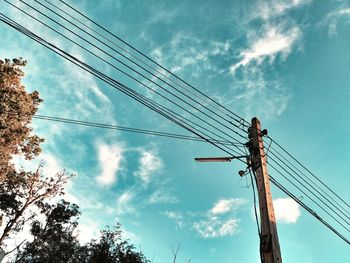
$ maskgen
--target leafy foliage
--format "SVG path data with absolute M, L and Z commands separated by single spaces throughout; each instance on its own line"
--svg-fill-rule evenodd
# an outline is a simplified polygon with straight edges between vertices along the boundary
M 44 141 L 37 136 L 30 134 L 32 130 L 28 125 L 30 124 L 32 117 L 37 110 L 41 100 L 37 91 L 31 93 L 27 93 L 23 85 L 21 85 L 21 80 L 24 75 L 22 68 L 27 62 L 20 58 L 11 60 L 5 58 L 5 61 L 0 60 L 0 168 L 0 180 L 3 180 L 7 174 L 14 171 L 13 165 L 9 162 L 14 154 L 21 154 L 27 159 L 31 159 L 40 153 L 40 143 Z
M 4 241 L 14 236 L 22 231 L 24 224 L 32 222 L 37 215 L 33 212 L 33 208 L 37 207 L 40 202 L 47 201 L 56 196 L 63 194 L 63 186 L 70 176 L 67 176 L 64 171 L 53 177 L 43 177 L 41 164 L 35 172 L 28 172 L 23 170 L 17 171 L 14 166 L 10 161 L 14 155 L 21 155 L 30 160 L 41 152 L 40 143 L 44 141 L 36 135 L 31 134 L 32 130 L 29 126 L 33 116 L 37 110 L 41 100 L 37 91 L 30 93 L 26 92 L 25 87 L 21 84 L 21 80 L 24 75 L 22 68 L 27 64 L 22 58 L 10 60 L 5 58 L 5 61 L 0 60 L 0 210 L 2 211 L 1 222 L 6 222 L 0 235 L 0 246 L 4 247 Z
M 72 263 L 150 263 L 141 252 L 136 252 L 134 246 L 129 244 L 127 240 L 122 240 L 122 232 L 119 224 L 112 229 L 108 228 L 101 231 L 101 237 L 97 240 L 93 240 L 85 245 L 80 245 L 74 234 L 74 230 L 77 226 L 77 217 L 79 214 L 78 207 L 62 200 L 60 203 L 53 207 L 48 206 L 47 220 L 45 224 L 35 221 L 32 225 L 31 231 L 35 238 L 32 242 L 27 242 L 22 250 L 18 253 L 14 262 L 19 263 Z
M 44 140 L 31 134 L 32 130 L 29 126 L 33 116 L 36 112 L 41 101 L 38 92 L 27 93 L 21 84 L 21 80 L 24 75 L 22 68 L 27 63 L 21 59 L 15 59 L 11 61 L 5 58 L 5 61 L 0 60 L 0 212 L 0 225 L 4 222 L 0 236 L 0 246 L 6 249 L 5 242 L 23 231 L 24 226 L 30 225 L 31 240 L 25 240 L 11 251 L 7 251 L 7 255 L 15 251 L 13 262 L 22 263 L 98 263 L 102 262 L 139 263 L 149 263 L 141 252 L 136 252 L 134 246 L 127 241 L 122 239 L 122 232 L 119 225 L 112 229 L 108 228 L 101 232 L 101 237 L 97 240 L 93 240 L 85 245 L 80 245 L 75 231 L 78 225 L 78 219 L 80 214 L 78 206 L 62 200 L 56 203 L 51 202 L 54 198 L 63 195 L 64 186 L 71 175 L 66 175 L 65 170 L 52 177 L 45 177 L 42 173 L 42 163 L 36 171 L 30 172 L 22 170 L 17 171 L 10 161 L 14 155 L 21 155 L 30 160 L 41 152 L 40 144 Z
M 79 258 L 84 260 L 78 262 L 91 263 L 96 263 L 101 262 L 112 263 L 116 262 L 127 263 L 145 263 L 149 262 L 141 252 L 136 252 L 134 246 L 130 244 L 126 240 L 122 240 L 122 232 L 120 229 L 120 225 L 118 224 L 112 229 L 107 227 L 106 229 L 101 231 L 101 238 L 97 241 L 93 240 L 85 246 L 83 246 L 79 252 L 80 254 Z
M 14 171 L 7 175 L 4 180 L 0 182 L 0 209 L 6 214 L 5 218 L 6 222 L 3 232 L 0 237 L 0 243 L 1 245 L 4 241 L 22 230 L 24 224 L 33 220 L 36 214 L 30 210 L 33 207 L 37 207 L 42 208 L 42 202 L 48 200 L 53 197 L 63 194 L 63 187 L 70 176 L 67 176 L 64 171 L 58 174 L 54 177 L 43 177 L 42 174 L 41 165 L 35 172 L 28 172 L 22 171 L 18 172 Z
M 16 256 L 15 262 L 21 263 L 38 262 L 36 263 L 57 262 L 69 262 L 79 244 L 74 235 L 73 232 L 78 225 L 77 220 L 80 213 L 77 205 L 62 200 L 58 203 L 53 205 L 45 204 L 39 205 L 42 213 L 46 216 L 45 222 L 40 222 L 38 219 L 31 223 L 31 233 L 34 238 L 32 242 L 27 242 L 24 247 Z

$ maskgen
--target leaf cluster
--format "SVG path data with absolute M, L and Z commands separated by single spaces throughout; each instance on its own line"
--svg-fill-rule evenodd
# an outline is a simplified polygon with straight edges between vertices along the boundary
M 22 68 L 26 65 L 26 61 L 21 58 L 10 60 L 8 59 L 0 60 L 0 168 L 0 181 L 10 172 L 14 171 L 14 168 L 10 161 L 13 155 L 21 154 L 27 159 L 31 159 L 39 154 L 41 150 L 40 145 L 43 141 L 43 139 L 35 135 L 31 135 L 32 129 L 29 125 L 31 123 L 32 117 L 36 112 L 40 103 L 42 102 L 37 91 L 30 93 L 26 92 L 25 88 L 21 83 L 22 78 L 24 75 Z

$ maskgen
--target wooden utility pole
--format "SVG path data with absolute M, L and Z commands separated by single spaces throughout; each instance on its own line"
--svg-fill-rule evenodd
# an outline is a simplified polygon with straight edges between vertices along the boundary
M 248 132 L 249 142 L 245 145 L 249 148 L 250 156 L 211 157 L 207 158 L 194 158 L 198 162 L 229 162 L 234 159 L 247 159 L 247 163 L 248 169 L 251 168 L 254 174 L 258 192 L 260 213 L 260 254 L 262 263 L 282 263 L 282 259 L 280 249 L 275 218 L 267 168 L 266 157 L 264 150 L 263 140 L 262 137 L 267 134 L 267 130 L 261 130 L 261 126 L 260 122 L 257 118 L 253 118 L 251 127 L 249 127 Z M 239 175 L 242 176 L 246 175 L 247 170 L 245 171 L 239 171 Z
M 263 263 L 281 263 L 282 259 L 280 249 L 274 212 L 271 192 L 270 187 L 265 154 L 262 136 L 267 134 L 266 130 L 261 131 L 261 126 L 260 121 L 256 118 L 252 118 L 252 126 L 248 129 L 249 138 L 250 140 L 247 145 L 250 153 L 251 167 L 254 172 L 257 188 L 259 200 L 261 233 L 260 238 L 260 250 L 261 258 Z

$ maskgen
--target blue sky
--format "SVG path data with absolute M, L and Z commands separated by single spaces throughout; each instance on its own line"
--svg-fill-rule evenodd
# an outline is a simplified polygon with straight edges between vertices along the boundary
M 255 116 L 259 117 L 271 136 L 292 153 L 341 196 L 349 200 L 349 140 L 348 103 L 350 96 L 349 54 L 350 32 L 350 5 L 348 1 L 275 0 L 267 1 L 134 1 L 112 0 L 90 1 L 68 1 L 68 2 L 228 108 L 248 120 Z M 35 131 L 46 139 L 40 159 L 46 160 L 46 173 L 53 173 L 63 169 L 78 174 L 67 187 L 67 199 L 77 203 L 83 212 L 79 231 L 82 242 L 94 237 L 101 227 L 119 222 L 123 225 L 126 236 L 155 263 L 172 262 L 172 248 L 181 244 L 178 263 L 190 259 L 194 262 L 259 262 L 258 238 L 253 211 L 252 189 L 246 187 L 245 179 L 240 180 L 237 171 L 246 168 L 239 162 L 212 164 L 194 164 L 193 157 L 225 155 L 221 151 L 207 144 L 46 122 L 35 120 L 33 126 Z M 180 128 L 66 61 L 2 23 L 0 27 L 0 58 L 24 57 L 28 62 L 24 84 L 30 90 L 38 90 L 44 100 L 39 114 L 170 132 L 187 133 Z M 276 188 L 272 186 L 283 260 L 287 262 L 348 262 L 350 257 L 349 247 L 293 201 Z M 90 55 L 21 14 L 2 1 L 0 7 L 19 22 L 87 62 L 135 89 L 142 90 L 124 76 L 95 59 Z M 12 1 L 17 5 L 30 10 L 18 1 Z M 39 7 L 34 1 L 26 1 Z M 20 165 L 29 165 L 17 160 Z

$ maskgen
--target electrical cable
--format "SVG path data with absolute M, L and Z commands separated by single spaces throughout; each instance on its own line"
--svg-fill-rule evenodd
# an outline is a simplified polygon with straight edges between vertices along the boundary
M 219 111 L 235 121 L 238 122 L 238 125 L 234 123 L 230 122 L 231 124 L 245 132 L 248 132 L 239 126 L 243 125 L 244 128 L 244 124 L 242 125 L 242 117 L 238 120 L 230 115 L 224 112 L 221 108 L 217 107 L 208 101 L 199 96 L 194 92 L 182 85 L 178 82 L 169 77 L 155 67 L 144 61 L 133 54 L 128 50 L 117 44 L 116 43 L 97 31 L 88 25 L 82 22 L 81 21 L 70 14 L 63 9 L 47 0 L 44 0 L 44 1 L 58 10 L 78 23 L 89 30 L 110 43 L 111 44 L 124 52 L 150 69 L 155 71 L 155 72 L 176 85 L 181 88 L 185 90 L 194 96 L 210 106 L 216 110 Z M 170 73 L 169 71 L 165 69 L 166 72 Z
M 193 141 L 202 142 L 207 142 L 207 141 L 197 137 L 190 136 L 179 134 L 150 130 L 135 128 L 126 127 L 122 126 L 99 123 L 87 121 L 83 121 L 74 119 L 57 117 L 44 115 L 36 115 L 38 114 L 32 116 L 32 118 L 42 120 L 57 122 L 78 125 L 92 127 L 106 129 L 123 131 L 142 134 L 178 139 Z M 223 141 L 211 140 L 215 143 L 223 145 L 231 145 L 234 144 L 228 141 Z M 9 115 L 24 115 L 22 114 L 5 112 Z M 236 145 L 242 147 L 242 145 Z
M 327 186 L 321 181 L 304 166 L 292 156 L 284 149 L 278 144 L 274 141 L 273 142 L 275 143 L 285 152 L 291 157 L 300 165 L 314 177 L 319 181 L 341 200 L 348 206 L 350 206 L 341 198 Z M 92 70 L 91 68 L 87 68 L 86 71 L 92 74 L 94 73 L 92 72 L 99 72 L 96 70 Z M 134 97 L 135 100 L 139 99 L 144 102 L 146 104 L 150 102 L 144 101 L 141 98 L 143 97 L 136 97 L 138 96 Z M 4 22 L 16 29 L 16 27 L 15 26 L 8 23 L 10 21 L 8 20 L 7 22 L 2 19 L 0 19 Z M 273 179 L 274 181 L 273 183 L 283 191 L 288 194 L 289 193 L 285 192 L 281 187 L 284 187 L 281 185 L 280 184 L 281 188 L 274 183 L 279 183 Z M 201 138 L 202 135 L 198 135 L 195 131 L 191 130 L 191 132 L 195 134 Z M 189 127 L 182 123 L 185 127 L 184 127 L 179 124 L 182 127 L 188 130 L 189 130 Z M 25 34 L 23 30 L 21 31 L 18 27 L 17 29 L 18 31 L 24 34 Z M 99 78 L 104 81 L 106 82 L 106 79 L 103 80 L 103 78 L 105 78 L 100 76 Z M 169 112 L 164 114 L 167 116 L 170 117 L 172 117 L 168 115 Z M 209 142 L 207 138 L 204 138 L 205 141 Z M 350 244 L 346 239 L 342 238 L 343 239 L 349 244 Z M 32 36 L 26 35 L 29 37 L 30 37 L 35 40 Z M 39 44 L 41 44 L 45 46 L 45 44 L 41 43 Z M 216 143 L 211 143 L 215 145 L 216 147 L 218 146 L 214 144 Z M 80 64 L 82 65 L 86 64 L 84 63 Z M 151 106 L 153 105 L 151 104 L 147 104 Z M 244 119 L 240 119 L 239 121 L 243 120 Z M 336 233 L 336 232 L 331 229 L 332 231 Z M 107 83 L 111 85 L 113 84 L 109 83 Z M 124 92 L 124 93 L 128 95 L 128 94 Z M 154 105 L 152 106 L 154 107 L 156 108 Z M 65 1 L 60 1 L 63 2 Z M 36 41 L 38 42 L 37 39 Z M 72 60 L 71 62 L 73 63 Z M 130 93 L 133 94 L 135 93 Z M 327 225 L 326 226 L 329 228 Z M 48 43 L 47 41 L 46 43 Z M 162 112 L 164 113 L 164 111 Z M 243 122 L 244 124 L 244 121 Z
M 334 233 L 349 245 L 350 245 L 350 241 L 343 235 L 338 231 L 331 225 L 323 219 L 314 211 L 298 198 L 294 195 L 277 181 L 273 176 L 269 175 L 270 179 L 271 182 L 278 188 L 290 197 L 295 201 L 308 212 L 318 220 L 330 230 Z
M 329 212 L 322 206 L 317 202 L 308 194 L 303 190 L 301 189 L 286 176 L 272 164 L 269 161 L 269 166 L 273 169 L 278 173 L 290 183 L 297 189 L 307 197 L 320 208 L 329 216 L 345 229 L 349 232 L 350 232 L 350 229 L 347 227 L 334 216 Z M 280 164 L 276 163 L 282 170 L 286 170 Z M 343 218 L 338 215 L 338 216 L 344 220 Z M 273 160 L 271 157 L 270 160 Z M 347 222 L 346 220 L 345 222 Z
M 252 170 L 249 168 L 248 167 L 249 171 L 251 182 L 253 194 L 254 210 L 255 217 L 256 221 L 257 227 L 259 238 L 260 240 L 261 238 L 261 231 L 260 229 L 258 216 L 257 211 L 256 199 L 256 195 L 255 191 L 256 192 L 253 180 Z M 256 183 L 256 177 L 254 173 L 254 176 L 255 180 L 254 180 Z
M 55 53 L 63 57 L 84 70 L 95 76 L 101 80 L 121 91 L 147 107 L 157 112 L 175 123 L 189 131 L 225 152 L 232 156 L 236 156 L 231 152 L 226 150 L 209 140 L 202 135 L 196 131 L 192 129 L 193 127 L 184 124 L 175 119 L 167 113 L 162 112 L 151 104 L 149 103 L 149 99 L 145 98 L 144 96 L 113 79 L 107 76 L 83 62 L 61 49 L 43 39 L 22 26 L 15 22 L 4 14 L 0 13 L 0 20 L 20 32 L 42 45 L 51 50 Z M 207 136 L 211 139 L 215 139 L 209 136 Z M 161 106 L 157 104 L 153 102 L 157 106 Z M 239 159 L 242 163 L 243 161 Z
M 272 151 L 273 151 L 286 161 L 286 162 L 299 172 L 302 177 L 307 179 L 312 183 L 329 198 L 333 201 L 330 203 L 339 209 L 343 209 L 349 216 L 350 214 L 350 212 L 341 204 L 336 200 L 322 188 L 316 183 L 308 176 L 297 167 L 286 157 L 278 151 L 275 148 L 271 147 Z
M 293 156 L 278 143 L 269 136 L 268 136 L 274 143 L 276 145 L 285 153 L 291 158 L 299 165 L 304 169 L 320 183 L 331 192 L 340 200 L 348 207 L 350 208 L 350 205 L 334 191 L 328 186 L 323 182 L 312 172 L 305 166 Z
M 333 203 L 319 191 L 314 186 L 304 179 L 304 177 L 302 176 L 293 169 L 285 162 L 280 158 L 272 151 L 271 150 L 271 155 L 277 158 L 279 162 L 283 164 L 284 168 L 284 169 L 288 168 L 291 171 L 297 176 L 310 187 L 315 191 L 323 198 L 328 201 L 329 204 L 331 205 L 341 213 L 349 220 L 343 218 L 335 211 L 325 203 L 314 193 L 310 191 L 312 194 L 322 202 L 330 209 L 336 214 L 342 218 L 348 225 L 350 225 L 349 221 L 347 221 L 350 220 L 350 217 L 345 213 L 337 206 Z M 286 169 L 285 171 L 294 179 L 305 188 L 309 190 L 311 190 L 307 187 L 297 179 L 289 172 L 288 173 Z M 275 160 L 272 161 L 276 162 Z
M 60 35 L 68 40 L 96 57 L 121 72 L 134 80 L 148 89 L 156 93 L 163 98 L 177 106 L 188 113 L 195 117 L 199 119 L 208 125 L 224 134 L 234 140 L 240 143 L 242 143 L 240 141 L 224 132 L 201 118 L 189 111 L 180 105 L 169 99 L 155 90 L 151 88 L 142 82 L 130 75 L 124 71 L 116 67 L 112 64 L 84 47 L 83 46 L 64 35 L 60 32 L 48 25 L 38 19 L 25 11 L 22 9 L 12 4 L 6 0 L 3 0 L 6 2 L 17 9 L 29 16 L 36 21 L 49 28 L 53 31 Z M 221 139 L 225 139 L 226 138 L 220 137 Z M 29 5 L 25 3 L 25 4 L 29 6 Z M 65 28 L 68 30 L 70 29 Z M 75 32 L 70 31 L 73 33 Z M 191 106 L 193 105 L 188 104 Z
M 72 10 L 80 15 L 86 19 L 90 22 L 98 27 L 130 48 L 159 67 L 175 78 L 193 89 L 203 96 L 207 99 L 214 103 L 218 106 L 224 109 L 237 118 L 237 119 L 234 120 L 242 124 L 247 127 L 251 124 L 235 113 L 225 107 L 201 91 L 190 84 L 173 73 L 148 56 L 125 41 L 109 30 L 105 28 L 75 8 L 64 1 L 62 0 L 58 0 L 62 3 L 68 7 Z M 229 115 L 232 119 L 233 117 Z
M 161 77 L 156 74 L 151 72 L 147 69 L 127 56 L 120 52 L 92 34 L 91 34 L 68 19 L 45 5 L 36 0 L 33 0 L 37 3 L 64 20 L 70 24 L 91 37 L 102 44 L 106 46 L 127 60 L 140 68 L 149 74 L 153 77 L 159 80 L 170 87 L 184 96 L 217 116 L 222 119 L 233 125 L 235 125 L 230 121 L 212 110 L 205 105 L 199 102 L 192 97 L 188 95 L 181 91 L 171 84 L 166 81 L 164 81 Z M 192 105 L 196 110 L 216 121 L 220 124 L 227 128 L 231 130 L 229 127 L 203 112 L 198 108 Z M 62 27 L 63 25 L 45 15 L 45 14 L 28 4 L 25 4 L 36 11 L 53 21 Z M 140 75 L 159 87 L 160 87 L 167 92 L 175 96 L 174 94 L 163 88 L 151 79 L 147 78 L 143 75 L 137 71 L 139 75 Z M 243 138 L 246 137 L 233 130 L 232 131 Z M 132 68 L 128 66 L 129 69 L 133 69 Z M 240 129 L 238 125 L 235 126 Z M 68 29 L 65 29 L 73 32 Z M 19 1 L 23 2 L 22 0 Z M 246 132 L 245 130 L 242 131 Z

